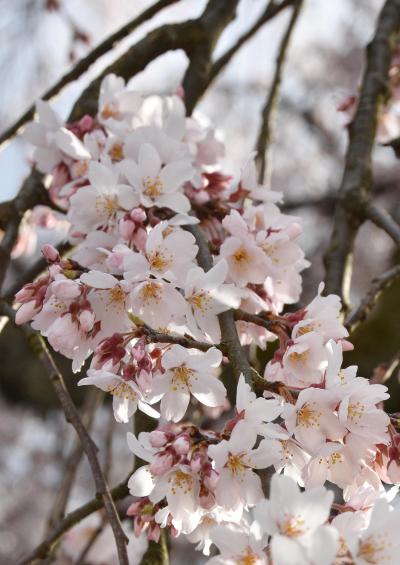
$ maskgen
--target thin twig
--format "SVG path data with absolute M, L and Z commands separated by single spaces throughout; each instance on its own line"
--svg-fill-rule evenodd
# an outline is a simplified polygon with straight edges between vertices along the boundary
M 396 265 L 396 266 L 373 279 L 370 288 L 365 296 L 361 301 L 358 307 L 351 312 L 345 321 L 345 325 L 349 332 L 353 332 L 361 322 L 365 320 L 377 302 L 382 292 L 400 277 L 400 265 Z
M 397 246 L 400 247 L 400 227 L 399 225 L 386 210 L 383 209 L 370 202 L 365 206 L 364 213 L 365 217 L 371 221 L 377 226 L 386 232 L 392 239 Z
M 77 509 L 69 513 L 39 545 L 27 556 L 17 562 L 17 565 L 31 565 L 38 559 L 44 559 L 49 553 L 52 547 L 59 542 L 63 535 L 88 516 L 104 507 L 104 500 L 96 497 Z M 127 485 L 130 475 L 125 480 L 120 483 L 109 492 L 114 502 L 126 498 L 129 493 Z
M 48 518 L 46 531 L 49 532 L 65 517 L 65 511 L 71 491 L 73 485 L 75 480 L 76 472 L 83 454 L 83 447 L 79 438 L 76 438 L 75 444 L 66 460 L 62 479 L 61 483 L 57 489 L 57 496 Z M 82 421 L 88 431 L 90 431 L 93 421 L 95 412 L 103 395 L 99 389 L 88 391 L 82 410 Z
M 181 336 L 176 334 L 172 334 L 159 332 L 153 329 L 146 324 L 145 324 L 139 328 L 140 333 L 145 334 L 151 342 L 156 343 L 169 343 L 178 344 L 184 347 L 189 348 L 194 348 L 202 351 L 206 351 L 212 347 L 217 347 L 219 346 L 211 343 L 203 342 L 198 341 L 188 337 Z
M 291 37 L 296 24 L 303 4 L 303 0 L 297 0 L 295 4 L 289 21 L 279 47 L 276 62 L 275 70 L 264 108 L 262 114 L 262 121 L 256 146 L 258 158 L 259 178 L 259 183 L 262 185 L 265 179 L 268 165 L 267 152 L 270 146 L 272 135 L 273 122 L 276 110 L 284 65 Z
M 371 186 L 371 156 L 376 132 L 378 113 L 387 96 L 387 78 L 392 55 L 396 46 L 400 28 L 400 0 L 386 0 L 379 17 L 375 35 L 367 50 L 367 64 L 361 88 L 357 110 L 354 118 L 349 127 L 349 140 L 344 169 L 334 221 L 334 227 L 329 248 L 325 256 L 326 278 L 326 292 L 340 295 L 343 301 L 344 310 L 348 310 L 352 270 L 352 257 L 355 238 L 362 220 L 359 215 L 359 208 L 366 202 Z
M 39 359 L 42 363 L 57 395 L 65 415 L 66 421 L 73 426 L 82 444 L 83 449 L 88 459 L 95 485 L 96 491 L 96 495 L 103 501 L 107 516 L 113 532 L 117 548 L 120 565 L 129 565 L 126 548 L 126 545 L 129 541 L 124 532 L 107 483 L 97 456 L 97 447 L 87 430 L 65 384 L 63 377 L 55 363 L 53 358 L 42 336 L 25 324 L 20 326 L 26 333 L 32 344 L 34 343 L 36 352 Z M 1 302 L 1 310 L 8 316 L 15 320 L 15 312 L 7 303 Z
M 113 49 L 117 43 L 126 37 L 142 24 L 151 18 L 163 9 L 178 1 L 176 0 L 159 0 L 135 18 L 126 24 L 107 38 L 92 50 L 83 58 L 69 71 L 64 75 L 47 91 L 41 97 L 42 100 L 48 101 L 56 95 L 67 85 L 81 76 L 102 56 Z M 17 121 L 1 134 L 0 139 L 0 150 L 4 143 L 17 134 L 19 129 L 34 117 L 35 109 L 35 105 L 32 105 Z
M 75 562 L 75 565 L 84 565 L 87 556 L 94 544 L 97 540 L 100 535 L 103 531 L 106 524 L 107 524 L 107 520 L 103 518 L 101 522 L 97 528 L 92 532 L 89 538 L 80 553 Z
M 255 370 L 251 367 L 240 343 L 235 324 L 234 314 L 232 310 L 229 310 L 218 315 L 221 332 L 221 343 L 225 348 L 234 374 L 237 379 L 242 372 L 248 384 L 253 385 L 255 381 L 261 378 Z M 201 229 L 196 225 L 192 225 L 185 228 L 193 234 L 199 249 L 197 256 L 198 264 L 206 271 L 210 270 L 213 265 L 212 256 L 210 252 L 207 239 Z
M 374 370 L 373 376 L 370 380 L 370 384 L 382 384 L 389 380 L 393 376 L 395 372 L 400 366 L 400 351 L 398 351 L 392 358 L 389 362 L 384 362 L 379 364 Z
M 267 5 L 266 8 L 259 18 L 248 31 L 244 33 L 230 49 L 216 60 L 212 67 L 210 74 L 210 82 L 216 77 L 231 60 L 241 47 L 259 31 L 266 23 L 272 19 L 287 7 L 293 4 L 297 0 L 283 0 L 280 4 L 276 4 L 274 0 L 270 0 Z

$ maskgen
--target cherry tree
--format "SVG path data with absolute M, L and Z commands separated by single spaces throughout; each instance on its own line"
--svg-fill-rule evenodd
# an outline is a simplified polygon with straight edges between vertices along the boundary
M 350 305 L 354 240 L 363 221 L 371 220 L 400 245 L 400 226 L 370 198 L 373 146 L 381 140 L 396 96 L 399 73 L 400 0 L 386 0 L 378 19 L 375 34 L 366 51 L 366 65 L 360 89 L 340 109 L 348 113 L 348 144 L 330 244 L 325 253 L 325 276 L 308 305 L 296 308 L 302 294 L 302 272 L 311 267 L 299 243 L 304 222 L 282 210 L 284 196 L 266 181 L 270 160 L 269 149 L 286 52 L 303 4 L 302 0 L 269 1 L 259 20 L 218 60 L 212 54 L 221 33 L 235 17 L 238 1 L 210 0 L 200 18 L 156 28 L 125 52 L 83 91 L 66 122 L 61 119 L 48 101 L 66 84 L 80 76 L 94 60 L 172 1 L 160 1 L 97 47 L 2 136 L 6 141 L 24 125 L 23 136 L 34 148 L 34 168 L 13 200 L 0 204 L 0 219 L 5 231 L 0 245 L 0 282 L 5 279 L 24 213 L 40 205 L 61 214 L 69 226 L 67 242 L 42 246 L 43 259 L 22 273 L 13 291 L 2 296 L 1 308 L 36 344 L 37 353 L 90 465 L 96 492 L 94 499 L 65 515 L 71 482 L 65 488 L 60 516 L 41 543 L 17 563 L 29 563 L 52 556 L 63 536 L 83 519 L 103 508 L 114 535 L 119 564 L 131 563 L 127 532 L 149 541 L 142 563 L 168 564 L 171 539 L 182 535 L 213 564 L 272 565 L 394 564 L 398 562 L 400 513 L 395 507 L 396 484 L 400 482 L 399 415 L 386 413 L 387 387 L 383 384 L 399 361 L 372 381 L 358 374 L 357 366 L 343 366 L 343 353 L 351 349 L 352 330 L 366 319 L 382 290 L 400 276 L 399 265 L 379 276 L 356 308 Z M 234 178 L 221 164 L 225 149 L 213 124 L 193 112 L 200 98 L 237 51 L 260 27 L 286 9 L 291 15 L 281 41 L 273 82 L 267 96 L 255 152 L 242 157 L 241 174 Z M 99 390 L 118 424 L 132 422 L 125 449 L 135 455 L 135 467 L 124 469 L 125 480 L 111 489 L 80 408 L 74 404 L 52 354 L 52 349 L 69 359 L 82 387 Z M 189 63 L 179 92 L 146 96 L 130 87 L 127 81 L 164 52 L 178 49 L 185 51 Z M 271 354 L 262 365 L 251 352 L 256 347 Z M 123 513 L 120 501 L 130 501 Z

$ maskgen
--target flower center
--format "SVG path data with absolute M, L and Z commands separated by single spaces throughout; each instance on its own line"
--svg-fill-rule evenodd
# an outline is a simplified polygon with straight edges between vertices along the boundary
M 379 564 L 383 562 L 384 557 L 383 553 L 386 547 L 386 545 L 383 539 L 378 539 L 382 536 L 369 536 L 366 540 L 361 542 L 359 547 L 358 556 L 368 563 L 373 564 Z
M 322 413 L 312 408 L 310 404 L 306 403 L 297 413 L 296 423 L 298 426 L 302 426 L 308 428 L 312 427 L 315 428 L 319 428 L 320 424 L 320 418 L 322 415 Z
M 167 256 L 165 252 L 160 250 L 162 249 L 158 249 L 153 252 L 147 256 L 149 262 L 152 269 L 158 271 L 165 271 L 169 267 L 170 267 L 173 261 L 172 256 Z
M 363 404 L 358 401 L 353 403 L 349 403 L 348 408 L 348 419 L 352 421 L 350 422 L 357 423 L 358 423 L 361 418 L 362 418 L 365 407 Z
M 300 353 L 298 352 L 293 352 L 289 354 L 290 360 L 295 364 L 305 364 L 308 358 L 308 354 L 309 354 L 308 350 L 306 350 Z
M 133 389 L 129 385 L 128 383 L 124 382 L 120 382 L 115 385 L 108 385 L 108 391 L 111 395 L 116 396 L 120 398 L 124 398 L 128 400 L 132 400 L 132 401 L 136 400 L 137 396 Z
M 144 194 L 150 198 L 150 199 L 154 200 L 162 194 L 163 185 L 159 176 L 152 178 L 148 176 L 143 181 L 145 189 L 144 190 Z
M 109 304 L 115 303 L 120 304 L 125 302 L 125 293 L 124 291 L 120 285 L 115 285 L 115 286 L 108 290 L 109 300 Z
M 101 113 L 101 117 L 104 119 L 114 118 L 118 118 L 120 114 L 118 109 L 116 105 L 111 103 L 108 103 L 102 108 Z
M 298 537 L 302 535 L 306 532 L 306 528 L 304 526 L 305 523 L 303 518 L 299 514 L 294 516 L 288 516 L 280 525 L 280 530 L 282 534 L 291 537 Z
M 191 475 L 182 471 L 183 470 L 179 470 L 174 473 L 173 478 L 171 476 L 168 481 L 170 483 L 172 482 L 171 488 L 171 492 L 175 495 L 178 489 L 183 491 L 183 494 L 187 494 L 192 491 L 193 487 L 193 479 Z
M 240 249 L 237 249 L 233 256 L 234 259 L 236 263 L 240 263 L 247 262 L 248 260 L 248 254 L 246 250 L 242 247 L 238 248 Z
M 180 366 L 172 369 L 173 376 L 172 377 L 172 391 L 176 391 L 179 389 L 185 389 L 188 387 L 190 379 L 194 374 L 193 370 L 184 365 Z
M 112 160 L 117 161 L 121 161 L 124 157 L 123 144 L 119 142 L 118 142 L 113 145 L 109 151 L 109 154 Z
M 298 330 L 298 335 L 301 336 L 306 334 L 312 331 L 314 331 L 315 327 L 315 325 L 311 323 L 301 326 Z
M 233 475 L 237 475 L 243 473 L 243 471 L 247 468 L 245 464 L 244 464 L 242 460 L 243 454 L 230 454 L 227 462 L 225 466 L 226 467 L 231 471 Z
M 142 288 L 140 294 L 141 298 L 144 303 L 148 304 L 152 302 L 160 303 L 162 295 L 162 290 L 158 284 L 153 282 L 147 282 Z
M 97 196 L 95 202 L 95 206 L 96 210 L 99 215 L 104 215 L 109 217 L 116 213 L 119 209 L 118 202 L 116 196 L 107 196 L 101 195 L 103 196 Z
M 211 299 L 210 294 L 204 291 L 200 291 L 200 292 L 191 296 L 188 300 L 191 305 L 195 308 L 199 310 L 204 313 L 210 307 Z
M 242 555 L 237 558 L 237 564 L 240 565 L 257 565 L 258 561 L 258 556 L 252 552 L 251 548 L 246 548 L 246 554 Z

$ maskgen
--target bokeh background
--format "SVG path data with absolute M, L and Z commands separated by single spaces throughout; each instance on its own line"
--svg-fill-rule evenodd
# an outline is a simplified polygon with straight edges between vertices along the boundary
M 329 241 L 336 191 L 340 183 L 347 138 L 346 117 L 335 108 L 349 95 L 357 93 L 364 62 L 365 47 L 371 38 L 382 0 L 306 0 L 291 42 L 281 90 L 281 98 L 273 137 L 271 187 L 284 192 L 287 212 L 300 216 L 304 223 L 303 246 L 313 266 L 304 273 L 303 305 L 313 297 L 324 275 L 322 257 Z M 12 565 L 17 555 L 29 550 L 41 539 L 53 496 L 62 479 L 64 459 L 74 440 L 58 410 L 57 403 L 39 364 L 19 330 L 8 323 L 0 335 L 0 565 Z M 37 98 L 91 48 L 153 2 L 143 0 L 0 0 L 0 129 L 5 130 Z M 240 51 L 213 84 L 198 106 L 220 130 L 226 145 L 225 172 L 237 175 L 243 162 L 255 146 L 261 113 L 273 75 L 277 47 L 289 17 L 287 9 L 260 30 Z M 382 297 L 369 320 L 352 338 L 356 351 L 347 354 L 346 364 L 359 364 L 361 376 L 370 377 L 378 364 L 391 358 L 397 350 L 400 325 L 400 284 L 394 284 Z M 397 260 L 394 246 L 387 235 L 367 221 L 359 232 L 356 243 L 352 301 L 357 304 L 374 276 L 384 271 Z M 117 55 L 161 23 L 184 20 L 199 15 L 205 7 L 205 0 L 181 0 L 145 24 L 100 60 L 80 79 L 66 88 L 54 102 L 54 106 L 64 118 L 84 86 Z M 132 80 L 132 85 L 146 93 L 170 93 L 178 89 L 187 65 L 186 56 L 179 51 L 161 56 Z M 399 196 L 399 162 L 390 148 L 377 145 L 374 154 L 373 198 L 400 221 Z M 113 485 L 125 476 L 130 463 L 125 443 L 125 428 L 119 424 L 114 431 L 112 446 L 107 446 L 101 431 L 112 426 L 112 415 L 107 406 L 96 411 L 93 429 L 103 460 L 112 457 L 110 481 Z M 29 147 L 19 138 L 0 151 L 0 201 L 12 198 L 29 170 Z M 6 283 L 10 287 L 20 271 L 37 259 L 41 244 L 62 239 L 68 226 L 59 225 L 58 231 L 42 227 L 22 245 Z M 217 55 L 222 54 L 257 18 L 266 5 L 265 0 L 241 0 L 236 20 L 225 30 L 217 46 Z M 69 509 L 86 501 L 94 494 L 87 464 L 82 461 Z M 94 547 L 87 562 L 111 564 L 116 562 L 112 554 L 113 543 L 106 531 Z M 77 547 L 97 523 L 89 521 L 82 529 L 68 538 L 63 556 L 57 563 L 75 563 Z M 86 402 L 75 384 L 79 377 L 71 374 L 69 361 L 56 357 L 77 402 Z M 186 563 L 188 558 L 185 545 L 179 541 L 173 545 L 172 564 Z M 390 384 L 392 395 L 389 407 L 391 411 L 399 410 L 398 380 L 394 378 Z M 138 557 L 142 547 L 139 542 L 131 549 Z

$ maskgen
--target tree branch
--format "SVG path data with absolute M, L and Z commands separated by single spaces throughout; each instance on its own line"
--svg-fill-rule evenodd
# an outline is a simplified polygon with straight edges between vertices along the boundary
M 83 58 L 69 71 L 64 75 L 47 91 L 41 97 L 42 100 L 48 101 L 56 95 L 67 85 L 81 76 L 102 56 L 113 49 L 116 44 L 127 36 L 143 23 L 150 19 L 160 11 L 165 8 L 177 2 L 177 0 L 159 0 L 135 18 L 126 24 L 107 38 L 92 50 Z M 3 144 L 15 135 L 21 127 L 34 117 L 35 109 L 34 103 L 17 121 L 0 135 L 0 150 Z
M 344 309 L 348 310 L 352 268 L 352 256 L 355 238 L 362 220 L 357 213 L 361 203 L 366 201 L 371 185 L 371 156 L 376 132 L 378 112 L 387 95 L 387 78 L 392 55 L 400 29 L 400 0 L 386 0 L 380 15 L 375 35 L 367 50 L 367 64 L 361 88 L 358 107 L 353 121 L 349 127 L 349 141 L 342 181 L 335 213 L 334 227 L 329 249 L 325 255 L 326 279 L 326 292 L 339 294 L 343 301 Z
M 39 359 L 42 363 L 57 395 L 65 415 L 66 421 L 73 426 L 81 442 L 84 451 L 88 459 L 95 485 L 96 491 L 96 496 L 102 500 L 113 532 L 117 548 L 120 565 L 129 565 L 126 549 L 126 545 L 129 541 L 124 532 L 100 464 L 97 455 L 97 447 L 91 437 L 82 421 L 79 413 L 67 389 L 62 375 L 58 369 L 48 349 L 43 337 L 32 329 L 27 325 L 21 325 L 20 328 L 25 331 L 32 344 L 34 343 L 36 352 Z M 9 317 L 15 320 L 15 312 L 7 303 L 3 302 L 1 306 L 2 311 Z
M 246 382 L 253 386 L 257 383 L 258 386 L 260 379 L 264 381 L 250 365 L 240 343 L 235 324 L 234 314 L 232 310 L 220 313 L 218 317 L 221 331 L 221 343 L 226 351 L 235 376 L 237 379 L 243 372 Z M 213 266 L 213 262 L 206 237 L 200 228 L 196 225 L 191 225 L 184 228 L 192 233 L 195 238 L 199 249 L 197 257 L 198 264 L 206 271 L 210 270 Z
M 400 227 L 399 225 L 386 210 L 380 208 L 370 202 L 365 206 L 364 212 L 365 218 L 371 221 L 377 226 L 386 232 L 392 239 L 397 246 L 400 247 Z
M 28 565 L 32 564 L 38 559 L 44 559 L 55 545 L 59 542 L 63 535 L 88 516 L 104 507 L 104 500 L 96 497 L 91 500 L 77 509 L 69 513 L 35 549 L 27 556 L 18 561 L 16 565 Z M 129 493 L 127 485 L 130 475 L 125 480 L 120 483 L 109 492 L 114 502 L 126 498 Z
M 260 17 L 247 32 L 245 32 L 231 48 L 218 59 L 215 62 L 212 66 L 210 74 L 210 84 L 216 77 L 231 60 L 241 47 L 259 31 L 263 25 L 272 19 L 283 10 L 298 0 L 283 0 L 280 4 L 276 4 L 274 0 L 270 0 L 267 5 L 265 10 Z
M 275 70 L 264 108 L 262 114 L 262 121 L 256 146 L 259 171 L 259 183 L 263 184 L 266 174 L 267 164 L 267 151 L 271 142 L 274 117 L 276 110 L 284 65 L 292 33 L 298 19 L 303 4 L 303 0 L 296 0 L 291 16 L 279 47 L 276 62 Z
M 358 307 L 349 314 L 345 322 L 345 326 L 351 333 L 355 330 L 359 324 L 365 320 L 377 302 L 382 292 L 400 277 L 400 265 L 396 265 L 395 267 L 378 276 L 372 280 L 371 286 L 366 295 L 361 301 Z

